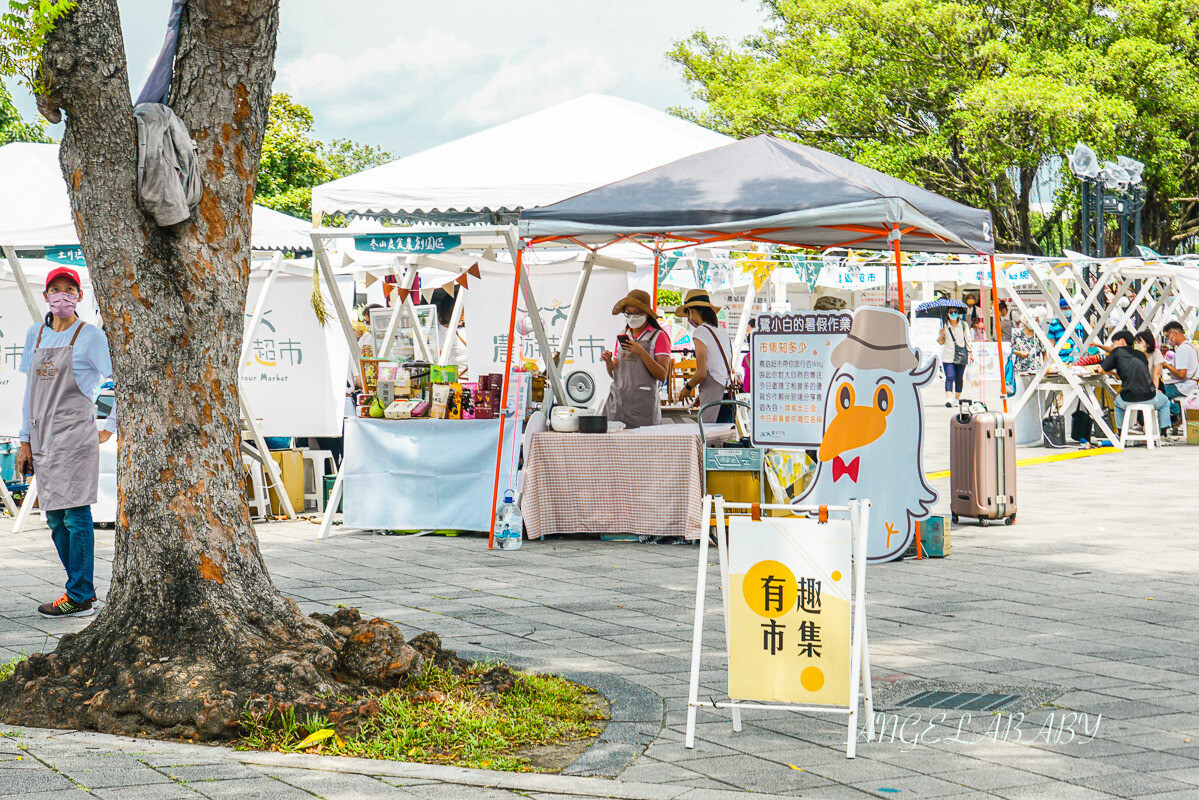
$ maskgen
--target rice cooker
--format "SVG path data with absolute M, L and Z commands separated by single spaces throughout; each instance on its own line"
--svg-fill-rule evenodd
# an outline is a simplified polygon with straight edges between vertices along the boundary
M 577 432 L 579 423 L 578 417 L 582 410 L 576 407 L 570 406 L 555 406 L 550 413 L 550 427 L 557 432 Z

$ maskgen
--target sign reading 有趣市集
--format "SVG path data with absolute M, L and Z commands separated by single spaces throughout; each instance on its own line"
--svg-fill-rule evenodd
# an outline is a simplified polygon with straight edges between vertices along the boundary
M 358 251 L 404 254 L 434 254 L 446 252 L 461 246 L 461 237 L 457 235 L 436 233 L 429 234 L 399 233 L 358 235 L 354 237 L 355 247 Z
M 820 447 L 824 426 L 825 393 L 832 374 L 831 352 L 849 334 L 853 314 L 846 312 L 797 312 L 783 315 L 760 315 L 750 344 L 752 385 L 751 439 L 755 446 L 814 448 Z

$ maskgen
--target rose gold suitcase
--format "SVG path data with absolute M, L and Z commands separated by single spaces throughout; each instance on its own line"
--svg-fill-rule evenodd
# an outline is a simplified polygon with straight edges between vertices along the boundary
M 983 527 L 991 520 L 1004 520 L 1005 524 L 1013 524 L 1016 516 L 1016 456 L 1013 418 L 994 412 L 968 414 L 963 411 L 951 419 L 950 446 L 951 512 L 953 522 L 958 522 L 960 517 L 975 517 Z

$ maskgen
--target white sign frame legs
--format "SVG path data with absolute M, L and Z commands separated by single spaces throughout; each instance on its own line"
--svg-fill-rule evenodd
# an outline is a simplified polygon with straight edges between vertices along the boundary
M 685 747 L 694 749 L 697 712 L 699 708 L 730 709 L 733 732 L 741 730 L 740 709 L 753 709 L 846 714 L 847 721 L 846 758 L 855 758 L 860 705 L 864 706 L 867 722 L 867 741 L 874 741 L 875 725 L 866 620 L 865 584 L 866 564 L 866 533 L 868 529 L 870 504 L 868 500 L 852 500 L 848 506 L 795 506 L 780 504 L 760 504 L 759 510 L 781 510 L 797 514 L 827 512 L 848 515 L 851 523 L 854 588 L 851 622 L 850 703 L 848 707 L 825 705 L 774 704 L 729 700 L 701 702 L 698 696 L 706 597 L 707 563 L 710 535 L 702 535 L 698 560 Z M 726 515 L 728 511 L 749 512 L 753 506 L 747 503 L 725 503 L 722 496 L 704 495 L 701 519 L 709 519 L 714 510 L 723 608 L 727 644 L 730 640 L 730 597 Z

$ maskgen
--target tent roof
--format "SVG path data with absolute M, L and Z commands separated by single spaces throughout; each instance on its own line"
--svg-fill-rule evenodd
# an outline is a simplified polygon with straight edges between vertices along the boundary
M 23 248 L 79 245 L 65 183 L 59 165 L 57 144 L 25 143 L 11 143 L 0 147 L 0 243 Z M 302 220 L 256 205 L 253 210 L 251 248 L 261 250 L 311 250 L 310 225 Z
M 896 223 L 904 234 L 901 243 L 904 250 L 985 253 L 994 252 L 990 212 L 972 208 L 835 155 L 764 134 L 687 157 L 546 207 L 524 210 L 519 228 L 525 237 L 585 236 L 597 241 L 630 234 L 661 235 L 704 240 L 739 235 L 771 242 L 823 248 L 850 244 L 857 249 L 884 249 L 889 246 L 887 231 Z
M 552 203 L 686 156 L 726 144 L 731 138 L 635 102 L 599 94 L 589 94 L 404 158 L 313 188 L 313 213 L 394 214 L 416 212 L 512 211 Z

